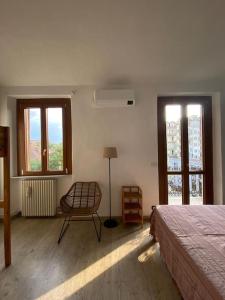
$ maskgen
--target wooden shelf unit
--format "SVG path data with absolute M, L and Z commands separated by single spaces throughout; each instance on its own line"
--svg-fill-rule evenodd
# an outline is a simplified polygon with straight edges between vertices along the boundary
M 122 186 L 122 213 L 123 223 L 139 223 L 143 225 L 143 218 L 142 199 L 142 191 L 140 187 L 138 186 Z
M 0 208 L 3 209 L 3 213 L 4 213 L 3 217 L 4 231 L 4 244 L 5 262 L 5 266 L 8 267 L 11 263 L 11 234 L 10 211 L 10 140 L 9 127 L 4 127 L 0 126 L 0 157 L 3 158 L 3 198 L 0 202 Z

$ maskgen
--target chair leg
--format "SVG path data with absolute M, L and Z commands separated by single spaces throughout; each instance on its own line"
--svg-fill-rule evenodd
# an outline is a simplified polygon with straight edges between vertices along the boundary
M 98 232 L 97 228 L 94 218 L 93 213 L 92 215 L 92 219 L 94 226 L 98 241 L 100 242 L 101 240 L 101 235 L 102 223 L 100 218 L 97 212 L 94 214 L 96 214 L 99 220 L 99 230 Z
M 63 237 L 65 233 L 68 228 L 70 222 L 70 218 L 69 216 L 67 220 L 67 217 L 65 217 L 62 227 L 60 233 L 58 241 L 58 245 L 61 241 L 61 240 Z

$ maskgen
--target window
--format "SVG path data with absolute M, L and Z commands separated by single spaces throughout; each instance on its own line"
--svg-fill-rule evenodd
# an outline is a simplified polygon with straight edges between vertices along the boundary
M 70 99 L 19 99 L 17 102 L 17 117 L 18 139 L 18 176 L 29 175 L 49 175 L 72 174 L 72 145 L 71 138 L 72 134 L 71 125 L 71 106 Z
M 211 97 L 205 96 L 177 96 L 173 97 L 158 97 L 158 156 L 159 188 L 159 200 L 160 204 L 213 204 L 213 168 L 212 145 L 212 101 Z M 170 124 L 174 124 L 177 129 L 174 141 L 168 140 Z

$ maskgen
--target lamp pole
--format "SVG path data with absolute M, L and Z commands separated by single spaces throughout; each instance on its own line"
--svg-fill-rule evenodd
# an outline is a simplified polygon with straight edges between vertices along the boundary
M 111 158 L 109 158 L 109 194 L 110 208 L 110 222 L 111 220 Z
M 112 205 L 111 188 L 111 159 L 109 156 L 108 160 L 109 158 L 109 200 L 110 210 L 109 219 L 105 220 L 104 225 L 105 227 L 109 228 L 113 228 L 117 226 L 118 226 L 118 222 L 114 219 L 112 219 Z
M 117 152 L 116 147 L 105 147 L 103 156 L 104 158 L 108 158 L 109 170 L 108 172 L 109 176 L 108 189 L 109 189 L 108 193 L 109 197 L 109 217 L 106 221 L 105 219 L 104 225 L 105 227 L 110 228 L 116 227 L 118 224 L 116 220 L 112 219 L 112 203 L 111 186 L 111 158 L 117 158 Z

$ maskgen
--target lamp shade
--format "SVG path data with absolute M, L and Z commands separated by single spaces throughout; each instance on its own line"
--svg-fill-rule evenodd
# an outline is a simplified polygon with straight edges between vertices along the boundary
M 103 157 L 106 158 L 116 158 L 118 157 L 117 152 L 117 151 L 116 147 L 104 147 Z

